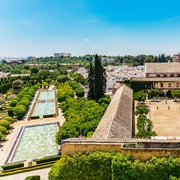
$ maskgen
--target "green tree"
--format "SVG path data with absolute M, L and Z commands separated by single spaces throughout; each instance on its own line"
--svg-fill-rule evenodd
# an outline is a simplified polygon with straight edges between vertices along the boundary
M 180 96 L 180 90 L 171 90 L 171 95 L 172 97 L 176 97 L 179 98 Z
M 139 91 L 135 93 L 134 94 L 134 98 L 135 100 L 144 102 L 146 99 L 146 93 L 142 92 L 144 91 Z
M 94 76 L 94 86 L 95 100 L 98 101 L 102 96 L 103 98 L 104 93 L 103 95 L 103 81 L 102 77 L 103 71 L 101 63 L 101 59 L 96 53 L 95 57 L 95 61 Z
M 13 88 L 15 93 L 17 93 L 21 90 L 23 86 L 23 82 L 22 81 L 18 79 L 19 80 L 15 80 L 12 85 Z
M 15 107 L 13 111 L 14 115 L 18 118 L 16 119 L 20 119 L 25 115 L 26 111 L 26 107 L 23 105 L 19 105 Z
M 2 132 L 0 132 L 0 142 L 2 140 L 3 136 Z
M 1 125 L 0 126 L 0 131 L 3 135 L 7 134 L 7 128 Z
M 0 120 L 0 126 L 3 126 L 7 129 L 11 128 L 10 127 L 10 123 L 6 120 Z
M 94 72 L 93 67 L 91 62 L 90 64 L 88 77 L 89 89 L 87 97 L 87 99 L 95 99 L 94 88 Z
M 148 94 L 151 98 L 156 97 L 158 96 L 159 92 L 159 91 L 160 90 L 151 88 L 148 93 Z
M 14 121 L 14 118 L 10 116 L 7 116 L 3 118 L 3 120 L 7 120 L 11 125 Z
M 149 110 L 147 107 L 148 106 L 140 105 L 136 107 L 135 115 L 142 114 L 148 114 Z
M 61 75 L 57 76 L 57 82 L 59 83 L 63 83 L 69 80 L 69 79 L 68 75 Z

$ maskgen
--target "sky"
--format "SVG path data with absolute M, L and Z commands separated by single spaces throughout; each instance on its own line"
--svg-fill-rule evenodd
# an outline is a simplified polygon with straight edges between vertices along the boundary
M 65 52 L 70 53 L 74 56 L 82 56 L 88 54 L 97 54 L 114 56 L 135 55 L 143 54 L 150 55 L 158 55 L 164 53 L 167 55 L 172 55 L 180 52 L 180 0 L 95 0 L 0 0 L 0 56 L 20 57 L 35 56 L 52 56 L 56 52 Z

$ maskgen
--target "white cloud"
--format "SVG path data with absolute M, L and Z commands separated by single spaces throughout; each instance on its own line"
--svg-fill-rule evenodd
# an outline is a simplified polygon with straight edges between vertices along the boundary
M 82 40 L 85 42 L 89 42 L 89 39 L 85 38 Z

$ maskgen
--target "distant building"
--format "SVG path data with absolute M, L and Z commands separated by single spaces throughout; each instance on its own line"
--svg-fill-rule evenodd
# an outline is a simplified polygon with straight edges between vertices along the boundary
M 180 89 L 180 63 L 174 62 L 168 63 L 145 63 L 145 77 L 134 77 L 133 80 L 140 81 L 152 82 L 153 86 L 153 88 L 159 89 L 160 91 L 161 92 L 167 94 L 165 93 L 169 92 L 174 89 Z
M 5 60 L 4 62 L 7 64 L 14 64 L 12 65 L 22 64 L 22 61 L 18 60 Z
M 37 58 L 34 56 L 31 56 L 27 57 L 27 60 L 35 60 Z
M 102 60 L 101 61 L 105 63 L 106 62 L 111 62 L 116 60 L 111 58 L 105 57 L 100 59 Z
M 54 53 L 54 57 L 71 57 L 71 53 Z
M 172 60 L 174 62 L 180 62 L 180 52 L 177 54 L 173 55 Z

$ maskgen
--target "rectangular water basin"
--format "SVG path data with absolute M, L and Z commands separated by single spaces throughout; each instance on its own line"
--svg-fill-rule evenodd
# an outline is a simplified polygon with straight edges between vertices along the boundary
M 31 117 L 38 117 L 43 118 L 43 116 L 52 115 L 56 114 L 55 109 L 55 103 L 54 101 L 52 102 L 44 102 L 40 103 L 40 102 L 36 104 L 36 105 L 32 114 Z
M 40 91 L 40 93 L 38 99 L 39 100 L 55 100 L 55 91 L 53 90 L 49 90 L 45 91 Z
M 59 128 L 57 123 L 48 123 L 50 124 L 45 124 L 29 126 L 25 126 L 25 127 L 19 140 L 15 150 L 10 161 L 11 162 L 23 161 L 31 159 L 35 159 L 44 157 L 48 156 L 57 155 L 58 153 L 58 146 L 55 141 L 55 136 Z

